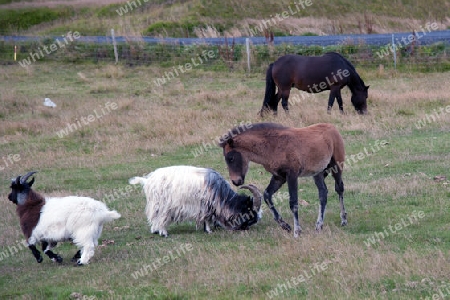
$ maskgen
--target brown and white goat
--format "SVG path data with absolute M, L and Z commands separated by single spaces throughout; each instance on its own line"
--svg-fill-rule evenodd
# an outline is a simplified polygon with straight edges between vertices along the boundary
M 87 197 L 78 197 L 74 196 L 45 198 L 30 188 L 34 182 L 34 177 L 27 183 L 28 178 L 36 172 L 30 172 L 24 176 L 20 176 L 12 180 L 11 189 L 8 199 L 17 205 L 17 213 L 20 219 L 21 228 L 27 241 L 29 247 L 38 263 L 41 263 L 43 259 L 40 253 L 36 248 L 36 243 L 42 243 L 42 249 L 47 256 L 54 261 L 61 263 L 63 259 L 57 254 L 53 253 L 51 249 L 56 246 L 57 242 L 69 240 L 73 241 L 80 249 L 71 260 L 80 265 L 87 264 L 94 254 L 94 250 L 102 231 L 103 223 L 111 221 L 120 217 L 120 214 L 115 211 L 110 211 L 104 203 Z

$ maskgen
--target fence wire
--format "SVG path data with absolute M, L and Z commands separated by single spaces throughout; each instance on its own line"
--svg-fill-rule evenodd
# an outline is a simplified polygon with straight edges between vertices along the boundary
M 368 45 L 363 42 L 354 43 L 350 42 L 330 46 L 287 44 L 273 45 L 269 43 L 262 45 L 251 45 L 248 52 L 245 45 L 234 43 L 232 39 L 224 39 L 222 44 L 202 44 L 192 45 L 157 43 L 148 43 L 141 41 L 131 41 L 117 43 L 117 62 L 112 43 L 103 43 L 83 42 L 75 40 L 57 40 L 49 37 L 27 41 L 14 42 L 10 41 L 0 41 L 0 64 L 18 64 L 23 67 L 48 62 L 75 63 L 117 63 L 130 66 L 145 65 L 154 65 L 171 68 L 175 71 L 193 68 L 199 68 L 207 70 L 228 71 L 261 72 L 266 69 L 268 65 L 279 57 L 286 54 L 295 54 L 311 56 L 321 55 L 330 51 L 335 51 L 342 54 L 356 66 L 372 68 L 390 68 L 405 69 L 415 71 L 435 71 L 440 72 L 450 70 L 449 44 L 445 42 L 439 42 L 429 45 L 411 45 L 395 48 L 389 45 L 381 46 Z

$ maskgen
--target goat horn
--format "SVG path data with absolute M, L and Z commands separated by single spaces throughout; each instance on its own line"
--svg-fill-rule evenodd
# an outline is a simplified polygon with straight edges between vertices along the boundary
M 21 184 L 27 183 L 26 182 L 30 176 L 31 176 L 36 173 L 37 173 L 36 171 L 33 171 L 29 172 L 21 178 L 19 177 L 21 176 L 17 177 L 20 178 L 20 185 Z
M 260 209 L 262 201 L 262 195 L 256 186 L 252 184 L 248 184 L 250 185 L 244 185 L 239 188 L 242 189 L 247 189 L 251 191 L 253 195 L 253 209 L 258 212 Z
M 11 179 L 13 180 L 11 181 L 17 185 L 21 184 L 20 183 L 20 180 L 21 176 L 17 176 L 15 179 Z

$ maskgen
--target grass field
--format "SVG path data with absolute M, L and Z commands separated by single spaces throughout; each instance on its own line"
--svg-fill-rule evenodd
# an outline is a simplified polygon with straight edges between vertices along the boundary
M 242 36 L 252 35 L 249 30 L 269 20 L 268 28 L 276 35 L 321 35 L 371 33 L 382 33 L 420 31 L 427 22 L 436 23 L 440 30 L 449 29 L 450 23 L 447 13 L 450 7 L 447 0 L 434 0 L 432 6 L 425 2 L 408 0 L 394 1 L 382 0 L 368 3 L 352 0 L 326 1 L 254 0 L 235 1 L 197 0 L 170 1 L 158 0 L 147 1 L 141 0 L 122 1 L 118 0 L 63 0 L 21 1 L 0 0 L 0 35 L 45 35 L 56 36 L 77 30 L 82 36 L 91 35 L 108 35 L 112 27 L 117 35 L 124 36 L 193 37 Z M 285 12 L 290 17 L 271 23 L 270 19 Z M 256 35 L 264 36 L 263 32 Z
M 299 178 L 299 198 L 306 201 L 299 214 L 304 233 L 297 240 L 277 226 L 264 203 L 263 220 L 245 232 L 230 232 L 219 229 L 209 235 L 195 228 L 193 223 L 174 224 L 169 229 L 169 238 L 151 235 L 144 213 L 145 199 L 141 189 L 127 185 L 128 178 L 150 172 L 159 167 L 183 164 L 215 168 L 228 180 L 228 175 L 220 148 L 212 145 L 214 139 L 242 122 L 261 122 L 257 114 L 261 106 L 264 92 L 264 75 L 191 70 L 157 88 L 153 83 L 154 78 L 162 76 L 166 70 L 156 67 L 128 67 L 112 65 L 61 65 L 51 64 L 34 64 L 26 69 L 16 66 L 0 66 L 0 200 L 3 206 L 0 216 L 0 299 L 387 299 L 445 299 L 450 297 L 450 152 L 450 73 L 398 73 L 357 69 L 369 88 L 369 116 L 359 116 L 352 109 L 349 90 L 343 92 L 345 115 L 339 115 L 336 104 L 331 115 L 326 114 L 327 92 L 313 96 L 291 106 L 290 117 L 280 110 L 279 117 L 268 116 L 265 120 L 299 127 L 321 122 L 335 123 L 343 136 L 349 163 L 344 171 L 345 199 L 349 222 L 347 227 L 340 228 L 339 207 L 332 180 L 328 180 L 329 198 L 323 233 L 313 231 L 318 208 L 317 190 L 311 178 Z M 83 195 L 102 200 L 122 214 L 122 218 L 106 225 L 94 257 L 88 266 L 76 268 L 69 261 L 77 249 L 68 243 L 61 244 L 55 249 L 66 260 L 59 266 L 46 258 L 38 265 L 30 252 L 21 243 L 23 239 L 14 205 L 7 200 L 10 179 L 31 170 L 37 170 L 35 189 L 48 196 Z M 271 176 L 260 166 L 252 163 L 246 180 L 264 190 Z M 276 204 L 285 220 L 293 224 L 287 200 L 287 188 L 283 187 L 276 196 Z M 56 109 L 42 106 L 45 96 L 57 103 Z M 299 91 L 293 90 L 291 95 L 300 95 Z

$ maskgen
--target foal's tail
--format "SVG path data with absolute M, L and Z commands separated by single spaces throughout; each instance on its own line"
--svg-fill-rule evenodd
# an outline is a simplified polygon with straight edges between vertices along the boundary
M 338 130 L 334 127 L 334 150 L 333 157 L 338 166 L 340 170 L 340 172 L 342 172 L 344 168 L 345 156 L 345 148 L 343 139 L 341 135 Z
M 269 103 L 271 103 L 275 97 L 276 93 L 276 86 L 272 76 L 272 73 L 273 63 L 271 63 L 268 68 L 266 74 L 266 86 L 265 95 L 262 108 L 261 107 L 260 115 L 263 116 L 264 110 L 270 109 Z

